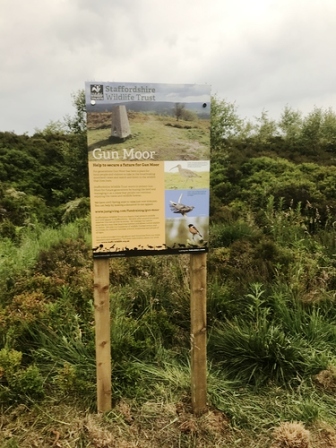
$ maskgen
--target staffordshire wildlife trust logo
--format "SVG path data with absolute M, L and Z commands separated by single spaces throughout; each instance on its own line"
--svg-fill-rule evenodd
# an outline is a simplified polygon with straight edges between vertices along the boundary
M 103 100 L 104 98 L 104 86 L 100 84 L 91 84 L 90 87 L 90 94 L 91 100 Z

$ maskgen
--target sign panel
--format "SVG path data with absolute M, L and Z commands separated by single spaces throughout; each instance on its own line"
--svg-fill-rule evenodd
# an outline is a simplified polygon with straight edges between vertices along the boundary
M 207 252 L 209 233 L 209 183 L 210 161 L 210 86 L 187 84 L 175 85 L 169 84 L 99 82 L 87 82 L 85 86 L 87 121 L 88 155 L 90 188 L 93 258 Z

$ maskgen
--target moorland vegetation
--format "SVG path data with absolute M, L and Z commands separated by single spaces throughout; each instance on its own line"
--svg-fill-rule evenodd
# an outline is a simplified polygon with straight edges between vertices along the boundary
M 305 116 L 287 106 L 278 121 L 271 119 L 265 111 L 252 123 L 240 117 L 234 104 L 216 98 L 212 99 L 211 142 L 211 242 L 208 257 L 208 412 L 197 419 L 190 411 L 190 369 L 188 256 L 148 257 L 110 260 L 110 278 L 113 391 L 113 410 L 103 415 L 95 415 L 96 408 L 92 256 L 90 252 L 90 230 L 85 119 L 82 91 L 74 95 L 75 115 L 36 131 L 32 136 L 0 132 L 0 361 L 1 447 L 231 447 L 335 447 L 336 340 L 336 113 L 317 108 Z

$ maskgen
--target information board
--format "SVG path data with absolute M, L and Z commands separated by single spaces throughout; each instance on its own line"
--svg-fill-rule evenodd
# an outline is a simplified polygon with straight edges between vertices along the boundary
M 94 81 L 85 84 L 90 192 L 92 235 L 93 258 L 173 254 L 200 252 L 207 252 L 209 233 L 209 184 L 210 162 L 210 85 L 178 84 L 98 82 Z

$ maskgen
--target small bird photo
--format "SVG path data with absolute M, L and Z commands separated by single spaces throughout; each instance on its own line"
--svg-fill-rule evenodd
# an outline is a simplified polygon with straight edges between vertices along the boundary
M 174 190 L 175 191 L 167 190 L 166 193 L 165 204 L 166 214 L 166 218 L 175 218 L 191 216 L 196 216 L 194 211 L 196 207 L 195 200 L 187 197 L 186 192 Z
M 166 219 L 173 218 L 173 219 L 184 218 L 184 219 L 198 217 L 196 216 L 205 217 L 209 217 L 209 189 L 198 190 L 165 190 L 165 215 Z
M 182 217 L 177 219 L 166 219 L 166 243 L 168 247 L 178 248 L 207 247 L 208 243 L 209 227 L 209 217 L 204 217 L 184 218 Z
M 209 188 L 209 179 L 210 163 L 207 159 L 203 161 L 183 161 L 165 162 L 165 189 L 196 189 Z
M 190 224 L 188 225 L 189 231 L 191 234 L 194 241 L 196 235 L 197 236 L 200 238 L 204 238 L 203 237 L 199 231 L 193 224 Z

